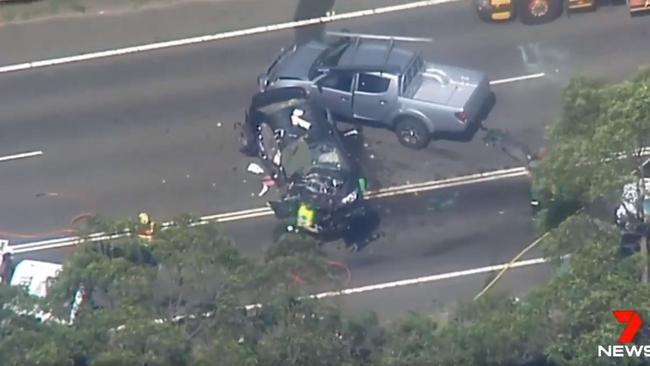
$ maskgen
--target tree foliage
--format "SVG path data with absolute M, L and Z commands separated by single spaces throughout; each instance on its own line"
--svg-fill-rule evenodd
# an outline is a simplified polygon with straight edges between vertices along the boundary
M 560 202 L 580 202 L 583 206 L 611 198 L 613 194 L 619 193 L 625 183 L 635 182 L 643 177 L 644 148 L 650 146 L 650 105 L 647 101 L 650 97 L 650 71 L 644 69 L 630 80 L 617 84 L 607 84 L 600 80 L 581 77 L 572 80 L 563 92 L 562 114 L 550 129 L 548 139 L 548 155 L 534 172 L 534 191 L 548 200 L 553 198 Z M 547 230 L 554 225 L 544 225 Z
M 460 304 L 446 322 L 430 314 L 412 313 L 395 322 L 383 325 L 372 312 L 356 318 L 346 317 L 337 303 L 308 297 L 312 293 L 341 286 L 340 279 L 315 241 L 303 236 L 282 236 L 260 261 L 245 258 L 217 225 L 200 225 L 190 216 L 179 217 L 173 226 L 159 232 L 151 243 L 138 239 L 135 221 L 112 222 L 92 217 L 83 229 L 89 232 L 102 231 L 108 233 L 130 230 L 130 236 L 85 242 L 68 260 L 45 300 L 31 298 L 23 289 L 0 286 L 0 347 L 2 365 L 103 366 L 123 365 L 172 366 L 196 365 L 253 366 L 317 365 L 358 366 L 464 365 L 473 366 L 571 366 L 642 365 L 643 360 L 596 358 L 597 345 L 614 344 L 622 328 L 610 313 L 614 309 L 634 309 L 650 320 L 650 285 L 638 282 L 639 255 L 623 257 L 619 252 L 619 234 L 605 209 L 604 221 L 594 214 L 593 205 L 641 175 L 642 150 L 650 141 L 650 69 L 616 86 L 588 78 L 575 78 L 563 92 L 563 112 L 549 132 L 549 155 L 534 170 L 534 190 L 538 197 L 546 197 L 544 229 L 552 229 L 545 241 L 545 253 L 555 267 L 548 283 L 530 291 L 521 301 L 504 293 L 489 293 L 474 303 Z M 63 320 L 69 319 L 74 297 L 81 287 L 86 297 L 73 323 L 38 320 L 37 310 Z M 646 331 L 636 341 L 642 345 L 650 342 Z M 577 207 L 588 208 L 575 214 Z

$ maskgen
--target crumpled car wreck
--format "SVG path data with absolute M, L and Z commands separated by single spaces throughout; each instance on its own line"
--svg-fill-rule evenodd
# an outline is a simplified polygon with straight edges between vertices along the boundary
M 360 167 L 346 148 L 346 142 L 359 138 L 359 131 L 355 129 L 341 132 L 327 110 L 319 108 L 309 101 L 307 91 L 298 87 L 286 87 L 260 92 L 253 96 L 246 120 L 248 140 L 267 173 L 272 176 L 280 191 L 280 200 L 268 202 L 278 218 L 285 221 L 288 231 L 306 232 L 326 241 L 343 237 L 357 219 L 365 217 L 367 211 L 364 196 L 367 186 L 367 179 L 362 175 Z

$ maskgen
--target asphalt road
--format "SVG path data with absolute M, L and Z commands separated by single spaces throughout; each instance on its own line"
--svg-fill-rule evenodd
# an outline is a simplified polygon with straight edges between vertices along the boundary
M 10 74 L 0 75 L 0 156 L 31 150 L 44 150 L 44 157 L 0 163 L 2 182 L 0 189 L 0 235 L 16 240 L 20 235 L 49 236 L 68 225 L 73 216 L 88 211 L 110 216 L 125 216 L 145 209 L 158 218 L 167 218 L 179 212 L 208 213 L 261 206 L 264 201 L 250 196 L 259 190 L 259 180 L 243 172 L 248 160 L 238 154 L 233 122 L 240 121 L 248 98 L 254 90 L 255 75 L 263 69 L 280 47 L 293 42 L 293 30 L 257 36 Z M 429 59 L 487 70 L 494 80 L 542 71 L 550 75 L 545 79 L 495 86 L 498 102 L 486 125 L 506 129 L 533 146 L 541 145 L 544 127 L 558 111 L 559 88 L 575 71 L 589 70 L 615 78 L 622 77 L 650 55 L 647 45 L 648 18 L 629 19 L 623 8 L 605 8 L 596 13 L 559 20 L 548 26 L 526 27 L 517 23 L 492 25 L 479 22 L 464 2 L 338 23 L 331 27 L 365 32 L 434 37 L 437 42 L 423 47 L 423 53 Z M 376 185 L 387 185 L 490 170 L 515 163 L 493 150 L 487 149 L 476 139 L 471 143 L 439 142 L 421 153 L 401 148 L 387 131 L 366 131 Z M 528 46 L 528 63 L 524 61 L 518 46 Z M 537 61 L 532 58 L 537 43 Z M 59 196 L 37 196 L 49 192 Z
M 507 262 L 535 239 L 531 219 L 531 211 L 528 201 L 528 182 L 526 178 L 515 178 L 507 180 L 461 186 L 411 195 L 383 198 L 370 201 L 381 217 L 381 226 L 384 236 L 356 253 L 349 252 L 342 243 L 328 243 L 324 247 L 330 258 L 346 265 L 351 270 L 351 280 L 345 287 L 357 287 L 483 267 Z M 376 310 L 385 316 L 393 316 L 407 310 L 430 309 L 434 298 L 439 304 L 448 305 L 474 295 L 491 279 L 490 274 L 479 274 L 435 283 L 347 296 L 340 301 L 353 310 L 368 308 Z M 260 257 L 265 249 L 272 245 L 271 234 L 278 224 L 272 216 L 223 224 L 223 230 L 234 239 L 243 254 Z M 74 248 L 68 247 L 24 254 L 19 258 L 25 258 L 61 262 Z M 527 277 L 517 277 L 513 287 L 505 287 L 516 290 L 523 289 L 524 284 L 545 279 L 536 269 L 518 269 L 518 273 L 528 273 Z M 377 302 L 374 298 L 391 294 L 395 294 L 397 301 Z M 541 256 L 536 248 L 521 259 L 527 259 Z
M 145 209 L 158 218 L 168 218 L 183 211 L 202 214 L 263 206 L 263 199 L 252 197 L 259 189 L 259 179 L 244 172 L 248 160 L 240 155 L 234 123 L 241 120 L 248 97 L 253 93 L 255 77 L 280 49 L 294 40 L 292 30 L 264 35 L 12 74 L 0 75 L 0 156 L 41 149 L 42 157 L 0 163 L 1 185 L 0 237 L 23 240 L 59 234 L 75 216 L 86 211 L 119 218 Z M 435 37 L 436 43 L 421 48 L 427 59 L 486 70 L 494 80 L 541 72 L 548 74 L 544 79 L 495 86 L 498 102 L 485 125 L 508 130 L 520 140 L 534 147 L 542 145 L 544 128 L 560 109 L 560 87 L 576 72 L 589 72 L 612 79 L 621 79 L 650 57 L 648 18 L 629 19 L 623 8 L 604 8 L 595 13 L 559 20 L 550 25 L 529 28 L 517 23 L 490 25 L 479 22 L 465 2 L 338 23 L 332 27 L 362 32 Z M 385 213 L 382 226 L 387 236 L 354 256 L 330 247 L 332 257 L 344 260 L 353 269 L 353 286 L 475 267 L 505 261 L 532 239 L 524 184 L 497 183 L 465 188 L 451 209 L 430 213 L 426 197 L 398 198 L 384 200 L 392 213 Z M 519 165 L 502 154 L 484 146 L 478 137 L 469 143 L 440 141 L 424 151 L 414 152 L 401 148 L 389 132 L 366 129 L 369 144 L 366 159 L 375 187 L 442 178 Z M 247 253 L 260 253 L 274 220 L 262 219 L 255 222 L 256 231 L 250 231 L 250 222 L 241 222 L 226 227 Z M 39 259 L 60 260 L 66 253 L 63 249 L 31 254 Z M 428 303 L 431 293 L 414 291 L 413 295 Z M 358 297 L 361 304 L 374 302 L 370 294 Z M 436 296 L 453 296 L 442 289 L 436 289 Z

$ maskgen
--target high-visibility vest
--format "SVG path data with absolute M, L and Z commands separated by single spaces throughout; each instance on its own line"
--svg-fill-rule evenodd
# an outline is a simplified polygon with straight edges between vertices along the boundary
M 298 210 L 297 219 L 297 225 L 300 227 L 311 229 L 314 227 L 314 218 L 315 214 L 313 210 L 309 207 L 302 202 Z
M 154 238 L 153 237 L 155 226 L 154 222 L 150 222 L 147 224 L 140 224 L 139 227 L 138 234 L 139 238 L 150 241 Z

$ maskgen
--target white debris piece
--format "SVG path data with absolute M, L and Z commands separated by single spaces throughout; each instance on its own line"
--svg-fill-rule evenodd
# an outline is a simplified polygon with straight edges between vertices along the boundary
M 259 164 L 252 162 L 248 165 L 247 170 L 247 171 L 253 174 L 260 175 L 264 173 L 264 170 Z
M 304 114 L 304 111 L 300 109 L 295 109 L 292 113 L 291 117 L 291 121 L 294 126 L 298 126 L 308 131 L 311 127 L 311 123 L 301 118 Z
M 265 195 L 269 190 L 269 185 L 268 187 L 265 183 L 264 185 L 263 183 L 261 191 L 258 193 L 258 197 L 261 197 Z
M 279 149 L 274 156 L 273 158 L 273 162 L 276 166 L 280 166 L 281 164 L 281 157 L 282 155 Z

